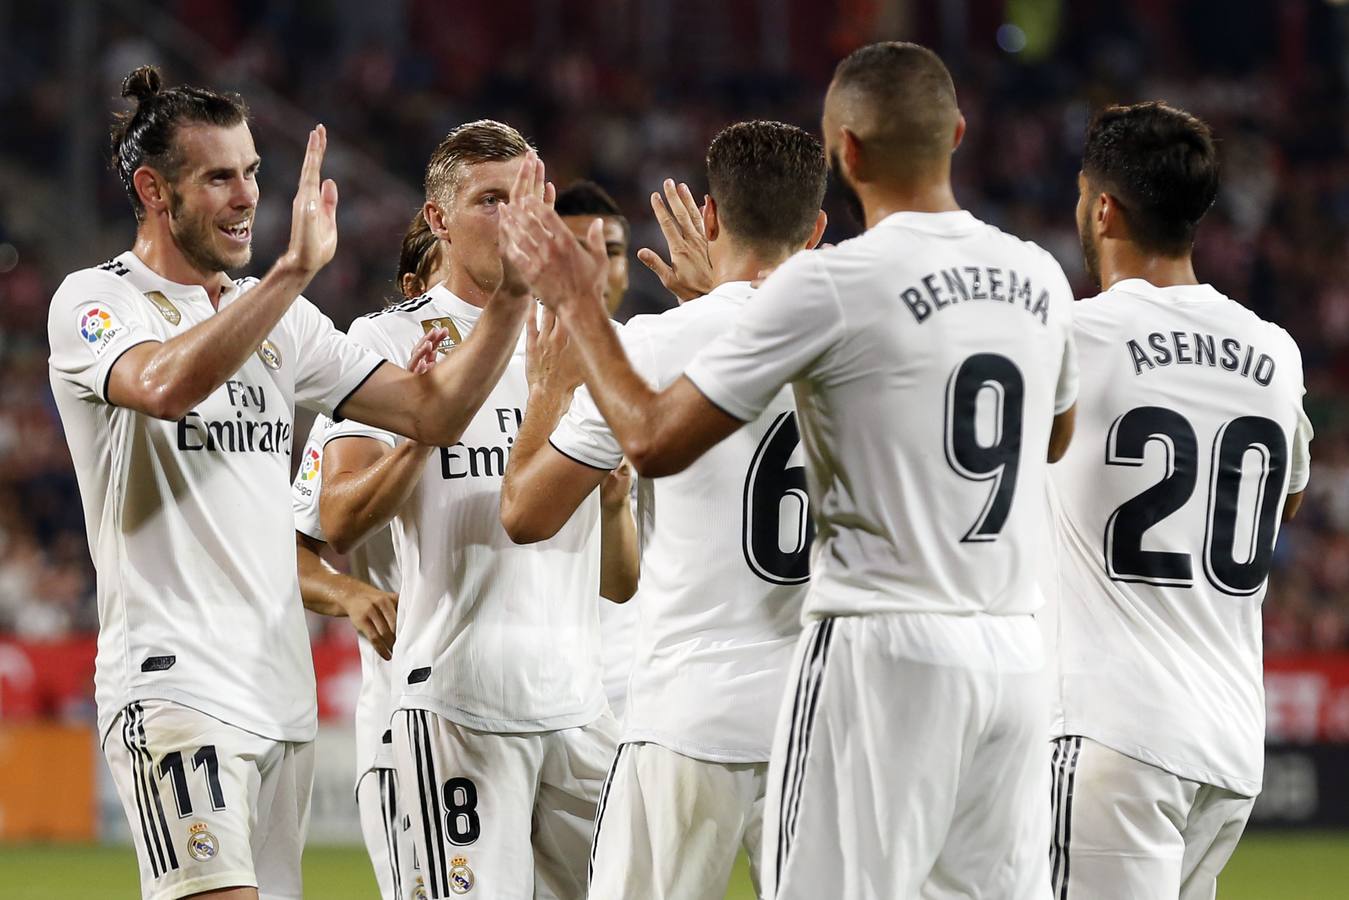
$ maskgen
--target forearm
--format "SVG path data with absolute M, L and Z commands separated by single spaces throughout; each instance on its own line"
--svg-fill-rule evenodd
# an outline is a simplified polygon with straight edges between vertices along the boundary
M 349 590 L 352 579 L 335 571 L 297 535 L 297 564 L 302 602 L 305 609 L 326 616 L 343 617 L 348 614 L 342 601 L 345 591 Z
M 423 475 L 428 457 L 437 448 L 407 441 L 385 454 L 376 462 L 360 471 L 350 472 L 337 471 L 325 474 L 320 507 L 320 515 L 325 535 L 338 553 L 345 553 L 390 521 L 407 500 Z
M 418 433 L 409 436 L 429 444 L 448 446 L 458 441 L 502 376 L 517 346 L 526 315 L 532 312 L 534 304 L 531 298 L 497 296 L 490 301 L 468 339 L 447 359 L 438 364 L 425 378 L 419 379 L 426 392 L 412 417 Z
M 503 524 L 514 539 L 520 530 L 519 521 L 544 511 L 531 508 L 544 499 L 546 493 L 531 475 L 531 467 L 567 409 L 572 393 L 556 389 L 546 384 L 532 386 L 527 400 L 524 417 L 511 449 L 501 491 L 501 509 Z
M 245 297 L 182 333 L 157 346 L 136 377 L 135 393 L 142 397 L 152 413 L 167 419 L 178 419 L 238 371 L 277 324 L 313 275 L 283 257 Z
M 603 597 L 613 602 L 622 603 L 630 599 L 637 589 L 640 570 L 638 543 L 635 525 L 630 506 L 625 497 L 623 502 L 611 505 L 607 504 L 602 508 L 601 569 L 600 592 Z

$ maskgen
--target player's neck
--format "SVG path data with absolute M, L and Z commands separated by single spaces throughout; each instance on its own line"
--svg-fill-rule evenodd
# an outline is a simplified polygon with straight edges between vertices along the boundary
M 711 258 L 713 281 L 717 285 L 733 282 L 755 281 L 761 279 L 766 271 L 770 271 L 782 263 L 790 254 L 778 256 L 770 256 L 744 246 L 729 243 L 723 248 L 715 246 L 722 241 L 730 241 L 730 237 L 724 236 L 709 246 L 709 254 Z
M 154 229 L 143 225 L 139 228 L 132 251 L 149 269 L 166 280 L 176 284 L 200 286 L 205 290 L 213 306 L 218 307 L 221 294 L 229 279 L 225 272 L 203 272 L 190 263 L 170 235 L 161 229 Z
M 468 271 L 461 269 L 456 269 L 449 272 L 444 280 L 440 284 L 457 298 L 470 305 L 481 309 L 485 307 L 496 291 L 497 285 L 486 285 L 477 280 Z
M 1199 284 L 1193 268 L 1192 259 L 1189 253 L 1179 257 L 1164 256 L 1140 251 L 1130 246 L 1121 246 L 1112 253 L 1103 252 L 1101 262 L 1102 289 L 1108 289 L 1121 281 L 1129 279 L 1141 279 L 1158 288 Z
M 949 180 L 938 180 L 921 183 L 898 185 L 857 185 L 857 192 L 865 213 L 865 225 L 868 230 L 892 214 L 903 212 L 935 213 L 957 211 L 961 209 L 954 196 Z

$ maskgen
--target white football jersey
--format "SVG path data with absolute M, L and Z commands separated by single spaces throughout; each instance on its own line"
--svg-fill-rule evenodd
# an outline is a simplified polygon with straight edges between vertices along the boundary
M 385 741 L 391 715 L 391 663 L 384 660 L 365 637 L 358 634 L 357 638 L 362 677 L 354 719 L 356 747 L 356 782 L 372 768 L 394 768 L 391 740 Z M 292 483 L 291 502 L 296 530 L 316 540 L 327 543 L 320 522 L 319 503 L 322 481 L 323 433 L 336 426 L 327 416 L 320 416 L 315 419 L 302 453 L 300 466 Z M 350 575 L 385 592 L 398 593 L 400 585 L 400 575 L 391 530 L 387 525 L 369 536 L 347 554 Z
M 811 528 L 803 464 L 790 391 L 781 388 L 754 420 L 677 475 L 639 482 L 639 521 L 643 523 L 643 553 L 638 594 L 631 600 L 639 614 L 623 732 L 624 742 L 649 741 L 694 758 L 724 763 L 763 762 L 769 758 L 775 722 L 800 628 L 801 610 L 809 575 Z M 676 381 L 697 352 L 729 328 L 754 292 L 747 281 L 722 284 L 710 294 L 659 315 L 637 316 L 618 332 L 635 369 L 657 389 Z M 609 469 L 621 463 L 622 449 L 584 386 L 550 440 L 558 451 L 586 465 Z
M 1252 796 L 1261 788 L 1264 746 L 1261 607 L 1286 492 L 1300 492 L 1308 482 L 1310 426 L 1302 411 L 1303 377 L 1299 350 L 1287 333 L 1206 285 L 1159 288 L 1132 278 L 1076 306 L 1074 333 L 1083 364 L 1075 437 L 1065 458 L 1051 469 L 1050 502 L 1055 515 L 1057 565 L 1045 574 L 1049 607 L 1042 618 L 1047 647 L 1057 647 L 1055 735 L 1080 735 L 1179 776 Z
M 1071 407 L 1076 393 L 1076 365 L 1071 336 L 1072 294 L 1060 267 L 1046 251 L 979 221 L 966 211 L 938 213 L 896 212 L 860 236 L 831 248 L 798 253 L 768 278 L 727 333 L 690 363 L 686 374 L 711 402 L 742 421 L 757 418 L 786 383 L 793 383 L 816 530 L 807 617 L 904 612 L 1011 615 L 1031 613 L 1039 604 L 1034 563 L 1045 527 L 1043 499 L 1047 447 L 1053 415 Z
M 108 729 L 118 711 L 133 700 L 165 698 L 271 739 L 310 741 L 316 732 L 315 683 L 298 587 L 292 520 L 287 503 L 295 402 L 331 414 L 383 361 L 352 342 L 306 299 L 300 296 L 240 370 L 178 421 L 163 421 L 108 403 L 105 391 L 114 362 L 133 345 L 172 338 L 216 314 L 204 288 L 164 280 L 129 251 L 100 266 L 71 273 L 56 292 L 49 311 L 50 377 L 80 486 L 88 538 L 96 568 L 100 624 L 95 680 L 100 731 Z M 243 297 L 258 280 L 246 277 L 230 285 L 220 297 L 221 309 Z
M 497 733 L 555 730 L 589 724 L 606 708 L 601 681 L 598 616 L 600 516 L 598 496 L 587 500 L 553 540 L 525 546 L 513 544 L 500 522 L 499 496 L 509 451 L 516 437 L 527 397 L 523 332 L 512 360 L 458 444 L 437 450 L 428 459 L 424 476 L 392 524 L 402 575 L 393 670 L 394 707 L 427 710 L 468 728 Z M 351 337 L 392 361 L 405 360 L 416 342 L 430 329 L 444 326 L 452 331 L 441 351 L 452 353 L 457 342 L 468 337 L 481 312 L 439 285 L 421 297 L 356 320 L 350 330 Z M 325 442 L 346 436 L 371 437 L 395 446 L 393 434 L 348 421 L 326 432 Z

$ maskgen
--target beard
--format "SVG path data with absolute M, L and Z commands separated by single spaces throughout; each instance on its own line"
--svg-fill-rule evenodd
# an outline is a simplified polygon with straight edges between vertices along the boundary
M 232 253 L 215 246 L 216 225 L 208 216 L 187 211 L 181 197 L 170 188 L 168 194 L 168 205 L 170 232 L 176 245 L 193 268 L 204 273 L 224 272 L 245 266 L 251 258 L 251 245 Z
M 1101 284 L 1100 274 L 1099 251 L 1090 234 L 1090 210 L 1086 209 L 1078 216 L 1077 227 L 1082 251 L 1084 266 L 1091 283 L 1099 288 Z
M 839 156 L 836 152 L 830 155 L 829 164 L 830 174 L 842 193 L 849 216 L 860 229 L 866 230 L 866 223 L 865 210 L 858 194 L 848 180 L 842 168 Z

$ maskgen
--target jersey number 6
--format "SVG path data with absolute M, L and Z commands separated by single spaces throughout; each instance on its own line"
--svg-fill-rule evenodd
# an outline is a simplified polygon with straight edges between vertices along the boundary
M 747 566 L 762 580 L 781 585 L 801 584 L 809 580 L 809 556 L 815 530 L 810 517 L 804 465 L 789 464 L 801 440 L 793 412 L 783 412 L 774 420 L 756 450 L 746 477 L 743 507 L 743 548 Z

